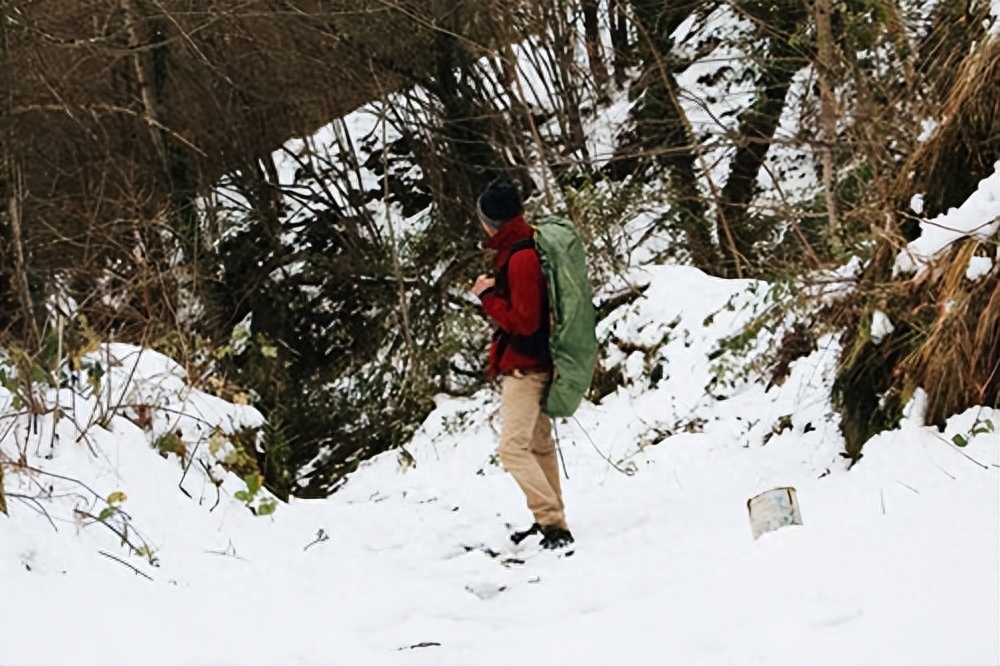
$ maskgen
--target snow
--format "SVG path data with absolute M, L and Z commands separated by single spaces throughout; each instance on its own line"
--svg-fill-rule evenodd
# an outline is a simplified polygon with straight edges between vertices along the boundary
M 994 173 L 981 181 L 976 191 L 959 207 L 953 208 L 931 220 L 922 220 L 920 237 L 908 244 L 907 248 L 897 256 L 894 268 L 896 274 L 916 272 L 929 265 L 950 244 L 967 237 L 985 239 L 996 234 L 1000 228 L 1000 160 L 994 166 Z M 976 269 L 969 269 L 975 274 Z
M 403 452 L 391 452 L 364 463 L 337 494 L 324 500 L 294 499 L 269 517 L 256 517 L 234 495 L 247 484 L 220 464 L 235 454 L 234 434 L 264 422 L 256 409 L 208 394 L 177 362 L 148 350 L 110 343 L 82 358 L 73 389 L 48 390 L 45 403 L 61 405 L 31 418 L 6 389 L 0 389 L 0 418 L 10 517 L 0 519 L 0 664 L 110 664 L 522 663 L 767 663 L 994 664 L 1000 657 L 1000 411 L 982 407 L 951 417 L 944 432 L 922 425 L 925 397 L 918 389 L 899 428 L 871 439 L 858 463 L 848 470 L 830 394 L 839 349 L 834 334 L 820 340 L 814 353 L 793 363 L 788 380 L 768 390 L 748 372 L 752 357 L 715 354 L 721 339 L 732 337 L 778 296 L 768 283 L 711 278 L 692 267 L 651 265 L 631 269 L 622 281 L 647 288 L 638 300 L 613 312 L 597 329 L 610 365 L 620 364 L 626 384 L 557 426 L 568 479 L 564 483 L 569 520 L 578 542 L 570 558 L 508 544 L 507 532 L 531 521 L 518 490 L 496 462 L 498 395 L 488 389 L 469 399 L 443 398 Z M 782 485 L 795 487 L 804 522 L 752 539 L 746 500 Z M 982 232 L 996 189 L 986 181 L 966 204 L 942 216 L 954 230 Z M 185 449 L 160 456 L 152 445 L 174 432 Z M 859 259 L 830 274 L 834 288 L 857 275 Z M 110 500 L 114 506 L 104 525 L 94 520 Z M 873 314 L 873 334 L 892 325 Z M 141 552 L 131 554 L 118 535 L 123 532 Z M 923 228 L 930 237 L 941 228 L 941 218 Z
M 975 281 L 989 272 L 993 266 L 993 261 L 990 257 L 982 256 L 972 256 L 969 261 L 969 265 L 965 274 L 967 279 L 971 281 Z
M 1000 657 L 1000 410 L 976 407 L 950 418 L 944 432 L 922 425 L 925 397 L 918 388 L 899 428 L 876 436 L 849 470 L 830 393 L 839 350 L 834 333 L 819 341 L 816 352 L 793 363 L 787 381 L 766 391 L 740 354 L 716 357 L 717 347 L 778 297 L 767 283 L 713 278 L 687 266 L 638 266 L 620 278 L 624 284 L 649 286 L 637 301 L 618 309 L 598 326 L 609 364 L 620 364 L 626 385 L 556 425 L 568 477 L 563 483 L 569 520 L 577 542 L 570 558 L 508 544 L 507 532 L 531 522 L 520 492 L 496 462 L 498 392 L 490 388 L 467 400 L 442 397 L 406 449 L 369 460 L 330 499 L 281 502 L 273 515 L 258 518 L 233 496 L 247 484 L 222 466 L 239 452 L 235 436 L 264 422 L 246 398 L 207 384 L 164 355 L 120 344 L 107 344 L 84 358 L 74 386 L 45 394 L 48 410 L 33 416 L 0 386 L 0 436 L 10 517 L 0 517 L 0 664 L 15 664 L 644 663 L 707 664 L 997 664 Z M 897 271 L 919 271 L 957 238 L 997 234 L 1000 164 L 965 204 L 921 225 L 923 234 L 897 258 Z M 677 77 L 685 93 L 680 100 L 698 133 L 725 133 L 752 97 L 752 85 L 700 78 L 746 55 L 721 48 Z M 276 165 L 282 186 L 327 196 L 297 178 L 301 160 L 320 173 L 346 140 L 358 145 L 383 128 L 376 103 L 280 151 Z M 746 500 L 779 486 L 795 486 L 804 524 L 752 538 Z M 599 166 L 610 156 L 631 102 L 621 93 L 588 122 L 588 151 Z M 793 200 L 810 196 L 818 185 L 800 148 L 776 146 L 767 162 Z M 796 78 L 778 137 L 789 139 L 813 73 L 804 69 Z M 530 101 L 546 107 L 544 71 L 520 57 L 518 75 Z M 830 275 L 829 294 L 843 293 L 863 267 L 857 257 Z M 630 238 L 641 236 L 663 208 L 652 202 L 623 226 Z M 750 27 L 723 7 L 708 17 L 709 30 L 745 31 Z M 705 155 L 713 182 L 723 182 L 729 154 L 721 147 Z M 661 248 L 630 243 L 631 265 L 643 264 Z M 976 256 L 965 274 L 973 281 L 994 268 L 990 258 Z M 160 454 L 153 445 L 176 434 L 184 452 Z M 379 185 L 372 172 L 359 170 L 355 189 Z M 122 531 L 146 553 L 131 553 L 111 528 Z M 93 520 L 120 491 L 106 525 Z M 892 326 L 874 313 L 873 335 Z M 506 556 L 525 563 L 504 567 Z
M 60 437 L 47 460 L 53 416 L 41 415 L 38 432 L 23 432 L 24 420 L 1 443 L 8 459 L 23 451 L 32 467 L 78 479 L 102 497 L 121 490 L 129 523 L 156 554 L 158 567 L 127 551 L 111 531 L 73 515 L 74 508 L 96 511 L 82 486 L 44 474 L 6 473 L 7 492 L 33 496 L 52 484 L 54 500 L 42 500 L 58 531 L 27 502 L 10 497 L 11 516 L 0 521 L 0 662 L 101 664 L 536 663 L 997 663 L 1000 568 L 998 411 L 982 408 L 954 416 L 943 434 L 913 419 L 869 442 L 862 460 L 848 471 L 828 393 L 838 350 L 832 338 L 821 341 L 817 352 L 796 362 L 781 388 L 739 381 L 727 397 L 705 389 L 718 369 L 707 359 L 720 337 L 737 332 L 766 292 L 760 283 L 721 280 L 681 266 L 648 267 L 631 277 L 650 286 L 637 303 L 619 308 L 598 331 L 636 345 L 665 344 L 657 353 L 629 357 L 631 383 L 557 427 L 567 471 L 566 502 L 577 545 L 571 558 L 507 545 L 508 525 L 522 527 L 531 521 L 518 490 L 495 462 L 498 395 L 489 389 L 470 399 L 442 398 L 408 447 L 414 465 L 393 451 L 365 463 L 336 495 L 324 500 L 293 500 L 269 517 L 255 517 L 231 495 L 244 484 L 232 474 L 225 476 L 217 509 L 214 486 L 196 464 L 185 475 L 174 454 L 162 459 L 149 445 L 178 415 L 157 409 L 148 433 L 126 417 L 140 403 L 186 413 L 185 441 L 259 422 L 258 412 L 194 390 L 181 367 L 156 353 L 114 344 L 93 357 L 117 359 L 103 393 L 132 406 L 89 428 L 85 442 L 65 417 L 57 427 Z M 805 524 L 752 538 L 745 502 L 757 493 L 786 484 L 796 487 Z M 661 381 L 650 387 L 642 365 L 659 361 L 666 367 Z M 509 569 L 483 551 L 489 548 L 526 560 Z M 97 398 L 77 395 L 77 410 L 93 409 Z M 116 556 L 152 577 L 144 579 L 107 555 Z
M 895 329 L 887 315 L 883 312 L 879 310 L 875 310 L 872 314 L 871 329 L 871 337 L 875 344 L 879 344 L 888 335 L 892 333 Z
M 617 143 L 616 137 L 627 125 L 629 112 L 631 105 L 626 91 L 622 91 L 615 94 L 615 101 L 606 107 L 598 109 L 594 119 L 588 123 L 588 129 L 586 133 L 587 148 L 593 167 L 598 168 L 605 166 L 614 154 Z
M 693 135 L 700 137 L 723 137 L 739 128 L 738 113 L 752 102 L 755 92 L 753 80 L 742 80 L 738 78 L 749 57 L 746 53 L 731 45 L 737 43 L 738 36 L 749 34 L 753 25 L 727 4 L 716 10 L 708 17 L 702 33 L 720 37 L 725 34 L 732 39 L 724 39 L 708 56 L 695 61 L 676 77 L 679 90 L 678 100 L 690 125 Z M 703 138 L 705 144 L 717 143 L 717 147 L 705 151 L 701 159 L 708 168 L 703 177 L 721 187 L 728 177 L 733 150 L 726 142 L 713 142 Z M 689 55 L 682 44 L 678 51 L 678 57 Z M 683 24 L 675 35 L 683 35 L 687 26 Z

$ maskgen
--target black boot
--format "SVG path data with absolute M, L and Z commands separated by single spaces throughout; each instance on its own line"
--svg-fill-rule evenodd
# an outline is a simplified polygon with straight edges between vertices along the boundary
M 541 526 L 537 523 L 533 523 L 528 529 L 520 531 L 513 532 L 510 536 L 511 541 L 516 545 L 520 543 L 530 536 L 540 533 L 542 530 Z
M 552 550 L 562 548 L 574 543 L 574 539 L 570 531 L 558 526 L 541 527 L 543 538 L 539 544 L 542 548 Z

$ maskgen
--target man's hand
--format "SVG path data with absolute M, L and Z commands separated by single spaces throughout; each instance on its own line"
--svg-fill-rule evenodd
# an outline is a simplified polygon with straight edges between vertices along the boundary
M 486 291 L 495 285 L 495 278 L 485 275 L 480 275 L 472 288 L 472 293 L 478 297 L 482 295 Z

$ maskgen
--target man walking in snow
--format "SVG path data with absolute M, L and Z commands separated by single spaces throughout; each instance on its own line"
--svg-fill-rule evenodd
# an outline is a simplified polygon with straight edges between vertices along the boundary
M 542 402 L 552 377 L 552 361 L 549 346 L 549 322 L 547 288 L 540 260 L 532 239 L 532 230 L 523 217 L 523 204 L 516 186 L 509 181 L 495 180 L 480 196 L 477 203 L 479 223 L 488 238 L 484 246 L 497 252 L 494 262 L 494 277 L 480 275 L 471 290 L 481 301 L 484 312 L 497 327 L 489 352 L 488 370 L 491 377 L 501 381 L 501 433 L 498 453 L 504 467 L 513 477 L 524 493 L 535 522 L 529 529 L 511 536 L 516 543 L 539 531 L 543 536 L 540 546 L 550 549 L 562 548 L 574 541 L 565 519 L 556 451 L 552 436 L 552 421 L 542 410 Z

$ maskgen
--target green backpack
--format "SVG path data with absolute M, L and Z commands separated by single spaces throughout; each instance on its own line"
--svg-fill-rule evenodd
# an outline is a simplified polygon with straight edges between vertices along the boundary
M 543 403 L 543 411 L 552 418 L 569 417 L 576 411 L 591 383 L 597 360 L 596 317 L 583 242 L 571 221 L 555 216 L 548 216 L 536 220 L 534 226 L 534 239 L 547 283 L 550 312 L 550 326 L 549 341 L 554 367 L 553 380 Z

